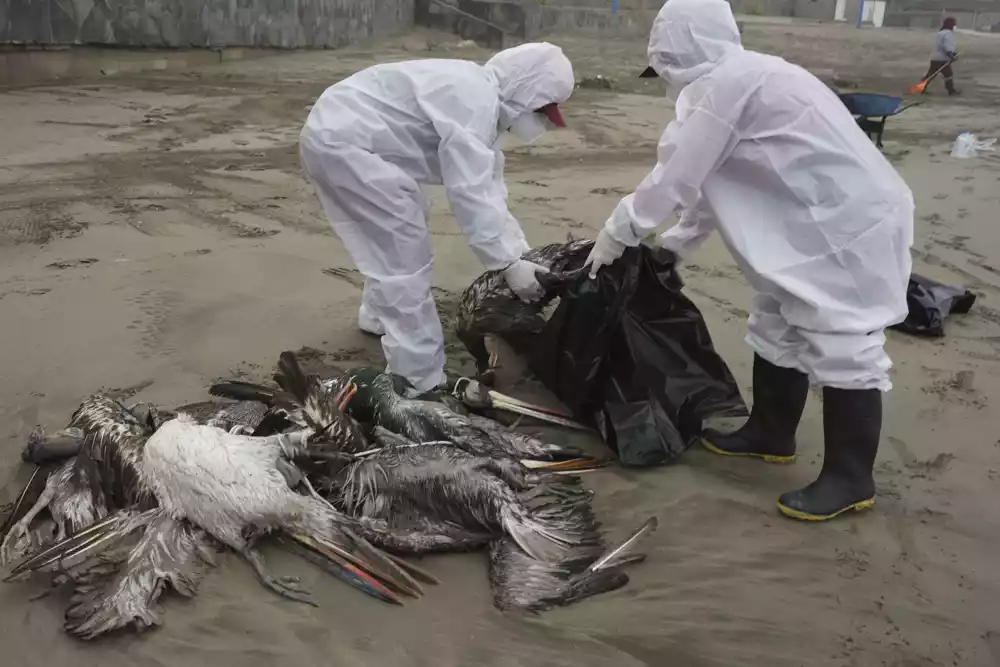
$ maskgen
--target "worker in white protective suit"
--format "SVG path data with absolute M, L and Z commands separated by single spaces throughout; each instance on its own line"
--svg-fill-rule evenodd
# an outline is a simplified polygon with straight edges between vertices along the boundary
M 498 146 L 498 135 L 506 130 L 528 144 L 541 136 L 550 124 L 564 126 L 558 104 L 569 99 L 575 84 L 571 63 L 557 46 L 535 42 L 499 52 L 483 66 L 473 62 L 435 59 L 376 65 L 327 88 L 313 108 L 300 135 L 300 151 L 305 170 L 313 182 L 328 219 L 366 280 L 358 319 L 361 329 L 380 336 L 389 370 L 407 378 L 420 391 L 427 391 L 445 382 L 443 332 L 431 293 L 433 258 L 424 185 L 443 183 L 454 215 L 471 248 L 488 270 L 503 270 L 508 285 L 522 300 L 536 300 L 542 292 L 535 273 L 546 269 L 519 258 L 530 248 L 518 223 L 509 212 L 503 174 L 504 157 Z
M 779 58 L 743 50 L 731 9 L 725 0 L 668 0 L 654 21 L 648 49 L 650 72 L 665 79 L 676 102 L 676 120 L 668 125 L 658 145 L 658 163 L 632 194 L 622 199 L 598 237 L 589 260 L 592 275 L 642 240 L 678 210 L 684 211 L 679 223 L 659 237 L 658 243 L 683 259 L 716 229 L 757 294 L 746 340 L 754 351 L 752 416 L 734 434 L 705 433 L 704 446 L 718 454 L 760 457 L 771 462 L 791 462 L 796 452 L 795 435 L 811 381 L 823 387 L 825 455 L 822 471 L 812 485 L 780 496 L 779 510 L 795 519 L 824 520 L 851 509 L 864 510 L 875 503 L 872 470 L 879 442 L 882 416 L 881 392 L 890 389 L 884 330 L 907 315 L 906 291 L 911 265 L 913 203 L 910 189 L 862 132 L 835 93 L 808 72 Z

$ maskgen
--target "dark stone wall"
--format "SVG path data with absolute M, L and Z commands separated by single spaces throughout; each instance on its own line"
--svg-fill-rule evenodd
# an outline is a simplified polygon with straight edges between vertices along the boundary
M 337 47 L 411 26 L 413 22 L 413 0 L 0 0 L 0 43 L 49 44 L 93 44 L 135 47 L 219 47 L 234 46 L 285 48 Z
M 416 0 L 415 20 L 418 24 L 455 33 L 463 39 L 473 40 L 487 48 L 502 49 L 524 41 L 532 41 L 537 37 L 541 20 L 541 14 L 537 2 L 529 0 Z

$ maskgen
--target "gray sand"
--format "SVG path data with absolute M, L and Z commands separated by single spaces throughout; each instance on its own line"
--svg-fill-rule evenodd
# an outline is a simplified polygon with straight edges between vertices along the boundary
M 606 529 L 621 536 L 650 514 L 660 517 L 660 530 L 648 544 L 649 562 L 634 569 L 631 586 L 619 592 L 532 619 L 501 615 L 491 607 L 482 554 L 428 559 L 425 564 L 445 582 L 404 609 L 381 605 L 289 556 L 270 554 L 275 571 L 299 574 L 323 605 L 318 610 L 279 599 L 258 585 L 246 564 L 225 556 L 192 602 L 166 597 L 166 626 L 139 637 L 127 634 L 86 646 L 61 632 L 65 592 L 29 603 L 42 584 L 0 584 L 0 642 L 4 664 L 100 666 L 443 665 L 907 666 L 1000 664 L 999 576 L 993 571 L 1000 548 L 1000 443 L 989 403 L 1000 398 L 1000 259 L 996 217 L 1000 163 L 995 155 L 964 161 L 948 158 L 950 143 L 961 130 L 1000 136 L 999 39 L 960 35 L 964 59 L 955 69 L 967 96 L 951 103 L 937 82 L 926 104 L 890 121 L 885 150 L 913 188 L 918 204 L 915 268 L 935 278 L 968 286 L 981 295 L 973 313 L 949 322 L 947 338 L 930 342 L 891 334 L 888 349 L 896 363 L 876 476 L 880 494 L 875 512 L 825 525 L 802 525 L 778 517 L 773 503 L 780 493 L 810 481 L 818 471 L 823 447 L 819 400 L 811 399 L 799 434 L 802 456 L 795 466 L 779 467 L 692 451 L 675 467 L 637 472 L 614 468 L 589 476 Z M 0 481 L 24 479 L 17 453 L 33 425 L 61 426 L 84 395 L 104 386 L 169 406 L 201 399 L 208 382 L 223 377 L 265 378 L 281 350 L 310 346 L 325 363 L 360 364 L 379 360 L 378 344 L 354 330 L 360 281 L 323 270 L 353 267 L 300 174 L 295 141 L 309 104 L 331 82 L 374 61 L 419 57 L 486 58 L 449 36 L 414 33 L 406 39 L 342 51 L 294 54 L 163 76 L 120 77 L 0 93 L 0 319 L 4 344 L 0 350 Z M 644 64 L 644 41 L 576 38 L 561 39 L 582 77 L 602 74 L 616 79 L 616 91 L 580 90 L 565 110 L 571 128 L 508 155 L 511 204 L 533 244 L 595 235 L 616 203 L 651 167 L 656 139 L 671 114 L 658 85 L 630 79 Z M 924 73 L 931 33 L 754 23 L 746 26 L 748 45 L 783 55 L 830 79 L 836 77 L 878 92 L 901 92 Z M 750 350 L 741 342 L 751 292 L 715 238 L 686 267 L 687 291 L 703 310 L 716 343 L 749 395 Z M 481 271 L 438 195 L 431 223 L 437 254 L 436 282 L 443 308 Z M 973 370 L 971 388 L 954 377 Z

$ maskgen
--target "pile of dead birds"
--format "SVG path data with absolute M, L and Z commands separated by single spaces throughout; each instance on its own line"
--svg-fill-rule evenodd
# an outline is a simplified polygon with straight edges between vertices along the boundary
M 424 586 L 441 583 L 406 557 L 430 553 L 487 550 L 494 603 L 498 608 L 540 611 L 621 587 L 628 581 L 622 568 L 641 559 L 629 548 L 656 525 L 651 519 L 620 546 L 609 549 L 598 529 L 589 495 L 577 474 L 603 464 L 570 448 L 552 445 L 469 411 L 463 402 L 446 393 L 416 397 L 403 378 L 365 367 L 327 378 L 304 373 L 293 353 L 281 354 L 273 387 L 236 381 L 211 386 L 215 398 L 168 411 L 146 403 L 127 406 L 107 395 L 87 396 L 64 429 L 48 434 L 36 428 L 22 456 L 37 467 L 3 525 L 0 559 L 9 580 L 40 573 L 72 588 L 64 629 L 85 640 L 124 627 L 144 628 L 161 623 L 160 597 L 168 587 L 183 596 L 194 596 L 200 577 L 217 563 L 216 555 L 227 548 L 243 556 L 266 587 L 289 599 L 313 603 L 294 578 L 276 576 L 268 570 L 258 548 L 261 539 L 271 539 L 363 592 L 394 605 L 421 596 Z

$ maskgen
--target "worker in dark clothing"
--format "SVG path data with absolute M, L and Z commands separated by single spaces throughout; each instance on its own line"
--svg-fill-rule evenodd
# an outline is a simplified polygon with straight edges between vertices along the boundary
M 944 19 L 942 27 L 936 36 L 929 69 L 925 80 L 934 75 L 939 70 L 944 79 L 946 88 L 950 96 L 958 95 L 959 91 L 955 89 L 951 64 L 957 59 L 956 42 L 954 31 L 957 22 L 952 16 Z

